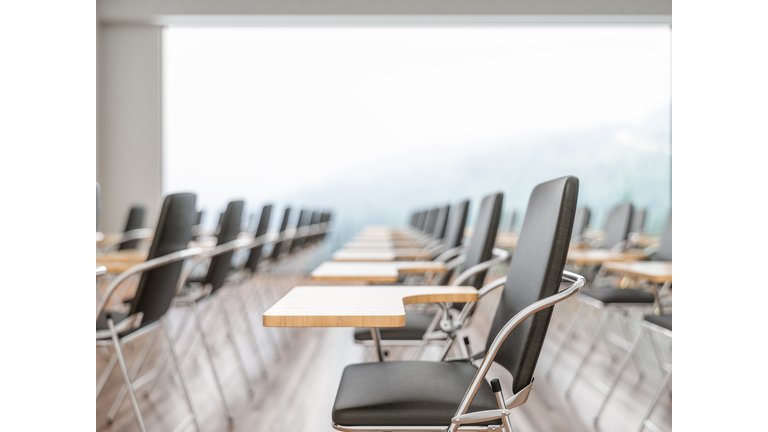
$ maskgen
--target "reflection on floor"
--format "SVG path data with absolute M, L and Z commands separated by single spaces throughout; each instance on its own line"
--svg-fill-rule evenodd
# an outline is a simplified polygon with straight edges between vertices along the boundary
M 225 388 L 225 395 L 233 410 L 234 424 L 229 426 L 215 388 L 213 375 L 202 353 L 202 347 L 198 340 L 193 343 L 193 353 L 186 358 L 183 366 L 204 431 L 331 431 L 331 409 L 342 372 L 346 365 L 373 359 L 371 350 L 353 343 L 351 328 L 265 329 L 255 322 L 262 355 L 268 360 L 268 377 L 262 378 L 245 332 L 237 332 L 236 340 L 245 358 L 248 374 L 256 395 L 249 399 L 242 379 L 235 378 Z M 587 336 L 578 337 L 555 370 L 550 381 L 544 375 L 554 355 L 554 348 L 564 333 L 564 311 L 558 310 L 550 328 L 548 342 L 541 354 L 533 391 L 526 404 L 514 410 L 511 419 L 516 432 L 553 431 L 635 431 L 662 377 L 647 349 L 642 352 L 646 365 L 646 377 L 640 381 L 635 370 L 628 371 L 597 426 L 591 423 L 602 395 L 582 380 L 577 383 L 570 399 L 563 396 L 586 344 Z M 168 367 L 148 396 L 141 388 L 137 394 L 148 431 L 171 430 L 188 414 L 181 387 Z M 114 371 L 96 404 L 97 430 L 118 432 L 138 430 L 129 401 L 124 401 L 111 425 L 106 422 L 106 415 L 123 383 L 118 371 Z M 252 290 L 280 284 L 284 290 L 292 286 L 313 284 L 306 277 L 262 277 L 252 280 L 246 288 Z M 496 308 L 492 303 L 477 309 L 474 319 L 478 322 L 468 334 L 474 351 L 484 346 L 487 329 L 483 335 L 483 314 Z M 599 377 L 617 368 L 618 361 L 612 361 L 603 345 L 595 353 L 589 369 Z M 235 367 L 231 347 L 222 339 L 214 351 L 216 365 L 224 376 Z M 671 430 L 671 394 L 666 393 L 651 419 L 665 430 Z M 129 368 L 138 354 L 146 335 L 124 350 Z M 511 378 L 503 369 L 494 366 L 488 376 L 500 378 L 507 394 Z M 163 348 L 163 342 L 158 342 L 140 374 L 150 371 Z M 97 350 L 97 377 L 104 370 L 109 357 Z M 174 332 L 185 311 L 175 309 L 170 316 Z M 216 322 L 205 322 L 210 335 L 216 335 Z M 267 332 L 271 332 L 280 347 L 279 351 L 269 343 Z M 400 358 L 409 358 L 412 349 L 405 349 L 396 354 Z M 424 358 L 429 359 L 437 355 L 436 349 L 426 350 Z M 191 343 L 182 339 L 179 344 L 182 351 Z M 228 294 L 224 299 L 231 304 L 236 298 Z M 260 321 L 260 312 L 253 311 L 254 321 Z

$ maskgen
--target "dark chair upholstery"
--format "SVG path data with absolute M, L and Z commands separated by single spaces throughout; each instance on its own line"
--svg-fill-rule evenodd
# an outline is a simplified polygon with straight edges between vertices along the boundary
M 220 231 L 217 237 L 217 246 L 236 240 L 240 232 L 241 222 L 244 204 L 242 200 L 230 202 L 221 219 Z M 230 251 L 220 255 L 214 256 L 211 261 L 203 284 L 211 284 L 212 288 L 211 295 L 224 285 L 225 280 L 232 268 L 231 263 L 234 251 Z
M 518 214 L 517 210 L 512 210 L 508 226 L 508 231 L 514 231 L 517 224 Z
M 266 234 L 269 224 L 271 213 L 272 205 L 265 205 L 262 209 L 258 224 L 254 233 L 255 239 Z M 252 273 L 256 273 L 262 254 L 263 244 L 250 249 L 248 259 L 246 262 L 245 267 L 249 269 Z
M 277 261 L 281 252 L 283 252 L 283 246 L 286 242 L 283 240 L 274 243 L 270 258 Z M 290 207 L 285 207 L 283 218 L 281 222 L 279 233 L 282 234 L 286 231 L 289 220 L 291 209 Z
M 450 224 L 447 229 L 444 238 L 444 243 L 446 250 L 449 249 L 460 246 L 462 244 L 469 206 L 469 200 L 465 200 L 457 204 L 452 216 Z
M 660 247 L 658 251 L 655 255 L 653 260 L 660 261 L 672 261 L 672 212 L 671 209 L 666 222 L 664 231 L 660 240 Z
M 421 231 L 423 231 L 425 226 L 427 211 L 423 211 L 419 213 L 419 215 L 417 223 L 417 229 Z
M 628 203 L 615 207 L 610 213 L 606 221 L 605 230 L 605 237 L 601 247 L 609 249 L 626 240 L 629 232 L 633 211 L 633 205 Z
M 298 230 L 299 228 L 308 226 L 310 221 L 311 216 L 310 212 L 302 209 L 300 212 L 296 227 L 296 233 L 298 236 Z M 302 237 L 292 241 L 290 245 L 289 253 L 292 253 L 296 250 L 304 245 L 306 241 L 306 237 Z
M 310 226 L 319 224 L 321 220 L 321 212 L 317 211 L 313 211 L 310 220 L 309 224 Z M 306 244 L 314 243 L 315 242 L 319 239 L 319 234 L 314 234 L 310 236 L 306 239 Z
M 346 426 L 425 426 L 448 425 L 478 369 L 471 364 L 457 362 L 437 362 L 405 361 L 361 364 L 351 365 L 345 368 L 333 408 L 332 419 L 334 423 Z M 490 385 L 484 381 L 470 407 L 470 412 L 497 409 L 498 407 Z M 479 424 L 501 424 L 499 419 Z
M 505 286 L 493 322 L 486 346 L 488 350 L 496 335 L 512 317 L 530 304 L 556 293 L 559 289 L 571 236 L 578 195 L 579 183 L 576 177 L 568 176 L 540 184 L 534 188 L 530 198 L 520 235 L 510 266 Z M 526 319 L 512 331 L 504 342 L 495 358 L 496 362 L 505 367 L 514 377 L 513 392 L 517 393 L 530 383 L 546 334 L 553 308 L 547 308 Z
M 440 209 L 438 208 L 433 208 L 427 212 L 426 220 L 424 230 L 425 234 L 433 235 L 435 230 L 438 216 Z
M 633 289 L 607 288 L 600 288 L 583 291 L 581 294 L 585 296 L 593 298 L 607 304 L 612 303 L 642 304 L 645 303 L 650 304 L 654 302 L 654 295 L 648 292 Z
M 672 314 L 668 314 L 656 315 L 651 314 L 644 317 L 644 320 L 670 331 L 672 331 Z
M 160 214 L 153 241 L 148 254 L 148 261 L 153 259 L 186 249 L 192 238 L 192 230 L 196 216 L 195 204 L 196 196 L 191 193 L 170 194 L 165 198 Z M 140 312 L 144 313 L 140 328 L 154 323 L 166 313 L 174 296 L 183 264 L 181 260 L 142 273 L 135 296 L 131 301 L 130 313 L 121 318 Z M 121 315 L 112 313 L 113 318 L 117 322 Z M 106 329 L 106 318 L 100 320 Z M 122 336 L 133 332 L 130 331 L 120 335 Z
M 425 362 L 382 362 L 348 366 L 343 374 L 332 413 L 332 419 L 337 425 L 349 426 L 448 426 L 477 370 L 472 364 L 457 362 Z M 525 307 L 558 291 L 570 239 L 578 192 L 578 178 L 564 177 L 537 186 L 532 193 L 506 283 L 487 342 L 488 347 L 504 325 Z M 552 308 L 547 308 L 526 319 L 512 331 L 501 346 L 494 360 L 511 372 L 514 378 L 513 392 L 517 393 L 530 383 L 547 330 Z M 484 380 L 467 412 L 498 409 L 489 385 Z M 484 200 L 481 213 L 492 213 L 497 202 L 499 207 L 494 226 L 498 226 L 498 216 L 500 212 L 501 194 L 494 194 Z M 485 424 L 500 424 L 497 420 Z
M 124 232 L 140 229 L 144 227 L 144 223 L 145 207 L 141 206 L 134 206 L 130 209 Z M 117 250 L 125 250 L 136 249 L 139 241 L 138 238 L 121 243 Z
M 584 231 L 588 227 L 591 214 L 589 208 L 585 207 L 579 207 L 576 212 L 572 234 L 572 239 L 583 235 Z
M 632 216 L 629 232 L 634 233 L 642 232 L 645 225 L 646 209 L 637 209 L 633 212 Z
M 469 245 L 466 256 L 465 269 L 469 269 L 473 266 L 491 259 L 493 249 L 500 220 L 503 197 L 503 193 L 497 193 L 485 197 L 482 202 L 477 220 L 474 229 L 474 233 Z M 486 270 L 469 278 L 464 284 L 473 286 L 478 289 L 482 287 L 485 279 Z
M 325 212 L 323 213 L 322 213 L 320 221 L 321 223 L 325 223 L 330 222 L 331 217 L 331 213 L 329 212 Z M 321 241 L 325 238 L 326 232 L 324 232 L 319 235 L 319 241 Z
M 410 226 L 414 228 L 415 228 L 418 221 L 419 212 L 414 212 L 411 216 L 410 222 Z
M 438 240 L 443 240 L 446 230 L 447 223 L 450 210 L 450 206 L 447 205 L 440 208 L 437 217 L 433 234 L 433 239 Z

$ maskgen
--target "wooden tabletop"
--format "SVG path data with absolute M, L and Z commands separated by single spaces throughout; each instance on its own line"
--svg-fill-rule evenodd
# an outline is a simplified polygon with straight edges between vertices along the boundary
M 267 327 L 401 327 L 405 325 L 405 314 L 404 305 L 420 303 L 451 302 L 470 302 L 477 301 L 477 290 L 473 287 L 465 286 L 459 287 L 441 286 L 437 287 L 425 286 L 352 287 L 347 286 L 297 286 L 263 314 L 263 325 Z
M 607 262 L 602 267 L 607 271 L 614 273 L 622 274 L 650 281 L 656 283 L 660 283 L 671 282 L 672 278 L 672 262 L 654 261 L 637 261 L 633 262 Z
M 582 264 L 601 264 L 605 262 L 622 261 L 633 261 L 645 258 L 645 254 L 641 251 L 635 250 L 628 250 L 620 252 L 616 252 L 606 249 L 595 249 L 585 250 L 573 249 L 568 251 L 567 261 Z
M 367 249 L 369 248 L 378 249 L 413 248 L 419 248 L 419 245 L 411 241 L 375 240 L 357 240 L 348 242 L 344 246 L 344 248 L 353 249 Z
M 422 249 L 346 249 L 346 248 L 335 252 L 332 256 L 334 261 L 342 261 L 373 262 L 404 260 L 425 259 L 430 259 L 430 254 Z
M 96 266 L 103 266 L 107 268 L 107 273 L 114 274 L 118 274 L 123 272 L 140 263 L 122 262 L 100 262 L 97 258 L 96 262 Z
M 97 261 L 104 262 L 123 262 L 138 263 L 145 262 L 147 259 L 148 251 L 124 250 L 126 251 L 120 251 L 100 256 L 97 256 Z
M 441 262 L 427 261 L 403 261 L 381 262 L 343 262 L 329 261 L 321 264 L 311 274 L 313 280 L 324 281 L 352 281 L 386 283 L 396 283 L 400 274 L 421 274 L 429 272 L 445 271 L 445 264 Z

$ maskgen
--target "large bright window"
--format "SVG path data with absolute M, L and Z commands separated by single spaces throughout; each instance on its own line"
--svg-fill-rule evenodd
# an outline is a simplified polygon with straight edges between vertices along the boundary
M 481 196 L 503 190 L 505 212 L 524 211 L 530 190 L 539 182 L 569 174 L 580 177 L 580 204 L 591 206 L 594 224 L 599 227 L 610 207 L 625 199 L 648 210 L 648 229 L 658 230 L 671 205 L 670 84 L 670 30 L 668 26 L 592 27 L 319 27 L 205 28 L 171 27 L 164 31 L 164 111 L 163 192 L 194 191 L 211 224 L 230 199 L 242 198 L 253 212 L 269 201 L 279 207 L 329 209 L 353 229 L 367 223 L 404 224 L 410 210 L 471 198 L 470 217 L 474 217 Z

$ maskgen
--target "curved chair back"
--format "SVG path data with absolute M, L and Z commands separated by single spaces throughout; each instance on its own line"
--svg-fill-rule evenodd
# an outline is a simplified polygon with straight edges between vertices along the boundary
M 637 209 L 633 212 L 629 232 L 632 233 L 637 233 L 642 232 L 645 224 L 646 213 L 646 209 Z
M 508 227 L 508 231 L 515 231 L 515 228 L 517 224 L 518 214 L 517 210 L 513 210 L 511 214 Z
M 672 211 L 670 210 L 660 242 L 660 247 L 658 251 L 654 256 L 654 260 L 659 261 L 672 261 Z
M 217 246 L 236 240 L 240 232 L 241 222 L 243 212 L 244 202 L 243 200 L 229 202 L 226 210 L 221 218 L 220 232 L 217 236 Z M 207 275 L 204 280 L 204 284 L 211 284 L 212 288 L 211 295 L 224 285 L 225 280 L 231 269 L 231 262 L 234 251 L 230 251 L 213 257 L 209 266 Z
M 321 212 L 317 211 L 313 211 L 311 216 L 309 225 L 316 225 L 320 223 L 321 219 Z M 307 243 L 313 243 L 317 240 L 319 239 L 319 234 L 314 234 L 307 238 Z
M 302 209 L 300 212 L 296 227 L 296 235 L 298 235 L 299 228 L 308 226 L 310 221 L 311 216 L 310 212 Z M 306 242 L 307 237 L 302 237 L 292 241 L 289 250 L 290 253 L 292 253 L 298 248 L 302 247 Z
M 283 219 L 282 219 L 279 231 L 280 235 L 286 231 L 288 225 L 291 209 L 290 207 L 286 207 L 284 211 Z M 270 256 L 271 259 L 276 260 L 279 256 L 282 251 L 284 240 L 283 241 L 279 241 L 274 244 Z
M 128 232 L 134 230 L 143 228 L 144 223 L 145 207 L 141 206 L 134 206 L 130 209 L 124 232 Z M 117 250 L 136 249 L 139 241 L 138 238 L 121 243 Z
M 425 233 L 432 235 L 434 233 L 439 212 L 439 208 L 433 208 L 427 212 L 426 220 L 424 229 Z
M 433 232 L 433 239 L 438 240 L 442 240 L 445 234 L 448 218 L 451 206 L 447 205 L 440 208 L 436 219 L 435 228 Z
M 414 212 L 411 216 L 410 222 L 410 226 L 414 228 L 416 227 L 418 220 L 419 214 L 418 212 Z
M 468 214 L 469 202 L 468 200 L 464 200 L 456 205 L 454 212 L 453 211 L 451 221 L 446 231 L 444 238 L 445 249 L 447 250 L 461 245 L 464 235 L 464 231 Z
M 425 226 L 427 211 L 423 211 L 419 213 L 419 215 L 417 223 L 417 229 L 421 231 L 423 231 Z
M 501 215 L 501 210 L 503 198 L 503 193 L 495 193 L 484 198 L 482 202 L 477 220 L 474 228 L 474 232 L 467 251 L 464 267 L 466 269 L 491 259 Z M 473 286 L 479 290 L 485 281 L 486 270 L 469 278 L 464 284 Z
M 579 183 L 576 177 L 568 176 L 537 185 L 531 194 L 519 238 L 512 259 L 507 278 L 486 345 L 487 350 L 496 336 L 508 321 L 524 308 L 537 301 L 555 294 L 559 289 L 570 240 L 577 200 Z M 553 308 L 546 308 L 523 321 L 506 338 L 494 360 L 508 370 L 513 376 L 513 392 L 517 393 L 530 383 L 546 334 Z
M 602 244 L 601 248 L 611 248 L 626 240 L 629 232 L 633 211 L 633 206 L 629 203 L 625 203 L 617 206 L 611 211 L 606 222 L 605 229 L 605 238 Z
M 579 236 L 583 235 L 584 230 L 587 228 L 591 216 L 590 211 L 588 207 L 584 206 L 577 208 L 574 220 L 571 240 Z
M 323 212 L 321 216 L 320 222 L 322 223 L 326 223 L 330 221 L 331 217 L 331 213 L 329 212 Z M 321 233 L 318 240 L 321 241 L 323 240 L 326 234 L 326 232 L 322 232 L 324 233 Z
M 258 224 L 254 233 L 254 237 L 257 238 L 266 234 L 269 224 L 271 213 L 272 205 L 265 205 L 262 209 L 261 215 Z M 263 245 L 259 245 L 250 250 L 248 259 L 245 265 L 252 273 L 256 273 L 262 254 Z
M 186 249 L 192 238 L 192 228 L 196 219 L 195 194 L 189 193 L 170 194 L 164 200 L 148 256 L 149 260 Z M 177 261 L 142 273 L 135 296 L 131 304 L 130 315 L 143 311 L 142 327 L 154 323 L 166 313 L 175 294 L 184 261 Z

